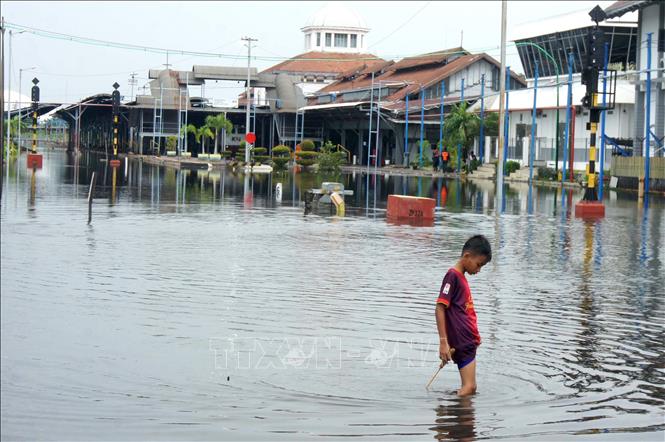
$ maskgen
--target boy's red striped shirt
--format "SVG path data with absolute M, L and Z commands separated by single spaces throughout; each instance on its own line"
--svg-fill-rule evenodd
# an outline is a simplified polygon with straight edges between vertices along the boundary
M 446 331 L 449 345 L 453 348 L 463 348 L 473 345 L 480 345 L 481 339 L 477 324 L 477 318 L 471 293 L 468 283 L 464 275 L 454 268 L 450 268 L 443 279 L 437 302 L 445 305 Z

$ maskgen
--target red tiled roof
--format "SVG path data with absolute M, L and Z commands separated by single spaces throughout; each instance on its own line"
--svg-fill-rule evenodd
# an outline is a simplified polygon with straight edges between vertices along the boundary
M 401 83 L 406 85 L 385 99 L 388 101 L 403 100 L 407 94 L 412 94 L 420 89 L 429 87 L 482 59 L 500 68 L 499 63 L 487 54 L 473 54 L 463 55 L 445 64 L 440 64 L 446 59 L 440 54 L 427 54 L 423 56 L 410 58 L 388 66 L 382 74 L 375 77 L 375 81 Z M 370 73 L 350 78 L 343 78 L 321 89 L 317 94 L 323 94 L 333 92 L 341 92 L 359 89 L 365 89 L 370 87 L 372 81 Z M 512 77 L 524 85 L 526 85 L 524 80 L 511 71 Z M 340 96 L 337 101 L 343 101 Z
M 266 73 L 275 72 L 319 73 L 327 73 L 340 74 L 360 69 L 365 69 L 369 66 L 379 63 L 385 63 L 385 60 L 371 54 L 357 54 L 325 52 L 308 52 L 294 57 L 262 71 Z

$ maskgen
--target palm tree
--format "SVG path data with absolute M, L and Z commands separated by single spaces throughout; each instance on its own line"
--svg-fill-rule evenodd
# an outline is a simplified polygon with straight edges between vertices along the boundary
M 444 126 L 445 140 L 446 144 L 451 147 L 449 149 L 452 157 L 453 150 L 456 158 L 458 154 L 456 146 L 461 145 L 466 150 L 473 145 L 474 137 L 478 135 L 480 121 L 478 115 L 466 111 L 468 107 L 467 103 L 462 103 L 455 105 L 450 113 L 446 118 Z
M 205 125 L 198 128 L 192 124 L 190 124 L 183 128 L 187 133 L 192 133 L 194 136 L 197 143 L 201 145 L 203 154 L 205 152 L 205 137 L 213 138 L 214 136 L 209 126 Z
M 206 125 L 215 131 L 214 137 L 215 141 L 214 153 L 216 154 L 218 151 L 218 136 L 220 131 L 223 133 L 229 133 L 233 131 L 233 126 L 231 122 L 225 118 L 225 114 L 220 114 L 216 115 L 211 115 L 206 117 L 205 121 Z

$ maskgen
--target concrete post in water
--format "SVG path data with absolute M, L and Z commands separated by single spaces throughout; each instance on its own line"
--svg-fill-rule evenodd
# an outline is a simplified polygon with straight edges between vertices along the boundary
M 96 176 L 96 172 L 93 172 L 92 175 L 89 189 L 88 200 L 88 224 L 92 223 L 91 222 L 92 216 L 92 211 L 93 193 L 95 184 Z

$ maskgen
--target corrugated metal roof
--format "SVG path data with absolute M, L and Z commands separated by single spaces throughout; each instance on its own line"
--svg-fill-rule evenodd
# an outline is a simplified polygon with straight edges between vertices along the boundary
M 656 3 L 656 0 L 634 0 L 630 1 L 617 1 L 604 10 L 604 11 L 608 18 L 620 17 L 629 12 L 635 11 Z
M 509 111 L 523 111 L 532 110 L 533 106 L 533 89 L 523 89 L 509 92 Z M 550 87 L 544 88 L 539 88 L 536 95 L 536 103 L 537 109 L 554 109 L 557 105 L 557 92 L 556 87 Z M 616 104 L 634 104 L 635 86 L 627 83 L 618 83 L 616 91 Z M 578 83 L 572 85 L 572 103 L 577 106 L 581 105 L 582 99 L 586 92 L 586 86 Z M 492 112 L 498 112 L 499 108 L 499 93 L 494 94 L 485 98 L 485 111 Z M 567 85 L 561 85 L 559 89 L 559 109 L 565 109 L 567 98 Z M 480 112 L 480 102 L 478 101 L 468 109 L 472 112 Z

